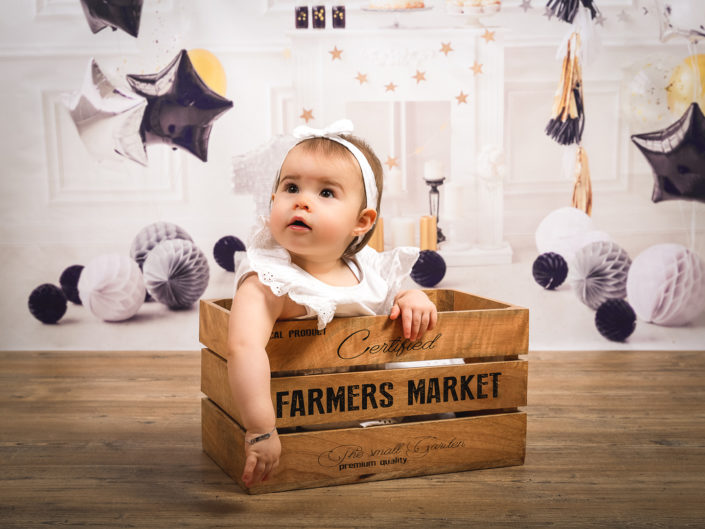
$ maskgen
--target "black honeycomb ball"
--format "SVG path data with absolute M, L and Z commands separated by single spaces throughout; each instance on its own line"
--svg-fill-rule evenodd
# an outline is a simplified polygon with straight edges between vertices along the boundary
M 75 304 L 81 305 L 82 303 L 80 299 L 77 286 L 81 273 L 83 269 L 83 265 L 73 265 L 66 268 L 62 273 L 59 280 L 62 291 L 68 300 Z
M 566 279 L 568 272 L 568 265 L 564 258 L 559 254 L 551 252 L 540 254 L 533 263 L 532 272 L 533 276 L 537 283 L 543 287 L 550 290 L 554 289 L 561 285 Z
M 410 273 L 411 279 L 421 286 L 428 288 L 434 287 L 442 280 L 446 273 L 446 263 L 440 254 L 432 250 L 422 250 Z
M 214 246 L 213 253 L 216 263 L 224 269 L 230 272 L 234 272 L 235 268 L 234 259 L 234 253 L 237 251 L 245 251 L 245 244 L 238 238 L 234 236 L 228 235 L 219 239 Z
M 33 290 L 29 297 L 28 304 L 29 310 L 34 317 L 43 323 L 52 324 L 58 322 L 65 313 L 67 309 L 67 303 L 66 298 L 61 288 L 52 284 L 46 283 L 40 285 Z
M 634 310 L 626 300 L 613 298 L 605 301 L 598 308 L 595 315 L 595 324 L 597 329 L 602 336 L 612 341 L 623 342 L 632 334 L 636 326 L 636 315 Z

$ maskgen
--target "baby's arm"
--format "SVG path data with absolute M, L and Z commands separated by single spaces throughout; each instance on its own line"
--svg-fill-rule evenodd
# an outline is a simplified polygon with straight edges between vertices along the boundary
M 404 337 L 408 339 L 414 340 L 422 338 L 424 334 L 427 330 L 433 330 L 437 321 L 437 308 L 424 292 L 417 290 L 406 290 L 400 292 L 395 298 L 393 306 L 390 313 L 390 319 L 395 320 L 401 315 L 402 319 Z
M 235 403 L 241 414 L 243 425 L 246 429 L 245 444 L 245 465 L 242 478 L 247 486 L 266 480 L 269 474 L 278 464 L 281 451 L 281 443 L 275 430 L 268 439 L 249 444 L 248 441 L 273 431 L 275 427 L 275 416 L 270 393 L 270 371 L 269 360 L 265 350 L 274 324 L 282 312 L 284 303 L 283 297 L 277 297 L 253 274 L 246 278 L 239 287 L 231 308 L 228 337 L 228 366 L 229 380 Z

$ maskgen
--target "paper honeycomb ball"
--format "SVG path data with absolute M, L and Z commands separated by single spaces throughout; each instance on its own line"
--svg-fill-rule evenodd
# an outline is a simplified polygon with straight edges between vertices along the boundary
M 595 324 L 598 331 L 602 336 L 612 341 L 624 341 L 632 334 L 636 326 L 636 315 L 633 309 L 625 299 L 608 299 L 599 306 L 595 314 Z
M 150 294 L 158 301 L 166 305 L 171 309 L 184 309 L 189 307 L 200 298 L 208 286 L 209 276 L 209 268 L 205 254 L 192 242 L 184 239 L 164 240 L 149 252 L 143 266 L 143 270 L 146 286 Z
M 78 282 L 84 265 L 73 265 L 66 268 L 62 273 L 59 280 L 62 291 L 68 300 L 75 304 L 82 305 L 78 291 Z
M 162 221 L 158 221 L 146 226 L 139 231 L 133 240 L 130 250 L 130 255 L 138 264 L 142 268 L 145 259 L 150 250 L 152 249 L 163 240 L 184 239 L 192 242 L 191 236 L 181 227 L 173 223 Z
M 680 244 L 666 243 L 649 247 L 636 257 L 630 270 L 627 282 L 627 292 L 628 298 L 638 317 L 645 321 L 667 326 L 677 326 L 686 324 L 694 320 L 705 308 L 705 267 L 699 256 Z
M 145 300 L 145 287 L 141 272 L 136 262 L 127 256 L 116 254 L 103 254 L 90 261 L 84 268 L 80 275 L 78 286 L 79 295 L 83 305 L 89 309 L 92 314 L 104 321 L 121 321 L 131 318 L 139 309 Z
M 574 291 L 582 302 L 595 310 L 607 299 L 626 297 L 626 284 L 631 261 L 626 251 L 614 242 L 608 241 L 597 241 L 589 244 L 580 249 L 576 254 L 571 269 L 571 283 Z
M 561 255 L 551 252 L 547 252 L 537 257 L 532 266 L 532 274 L 536 282 L 543 287 L 550 290 L 554 289 L 562 284 L 566 279 L 568 272 L 568 266 L 565 260 Z
M 217 264 L 224 269 L 230 272 L 235 272 L 234 252 L 238 251 L 245 251 L 245 244 L 238 238 L 234 236 L 228 235 L 219 239 L 214 246 L 213 251 L 214 258 Z
M 536 246 L 539 253 L 553 252 L 562 256 L 570 266 L 576 252 L 584 246 L 592 242 L 604 240 L 611 240 L 610 236 L 604 232 L 595 229 L 592 219 L 583 211 L 572 207 L 563 207 L 549 213 L 539 224 L 535 233 Z
M 444 278 L 446 271 L 446 263 L 440 254 L 432 250 L 421 250 L 416 262 L 413 266 L 410 275 L 411 279 L 421 286 L 430 288 L 438 284 Z
M 28 307 L 30 312 L 35 318 L 43 323 L 50 324 L 58 322 L 63 316 L 67 309 L 67 301 L 62 289 L 52 284 L 47 283 L 37 286 L 31 293 L 28 300 Z

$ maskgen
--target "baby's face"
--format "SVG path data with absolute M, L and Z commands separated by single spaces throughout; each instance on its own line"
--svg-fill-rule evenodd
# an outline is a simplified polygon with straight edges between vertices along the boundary
M 318 152 L 305 151 L 302 147 L 294 147 L 287 156 L 281 168 L 279 184 L 273 197 L 270 221 L 270 229 L 276 241 L 289 251 L 293 256 L 320 261 L 339 259 L 359 230 L 361 206 L 364 198 L 364 190 L 360 168 L 354 158 L 328 155 Z

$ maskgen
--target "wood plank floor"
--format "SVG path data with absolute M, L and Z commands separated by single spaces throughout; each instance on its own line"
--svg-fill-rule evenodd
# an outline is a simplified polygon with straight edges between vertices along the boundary
M 253 496 L 245 495 L 200 449 L 200 353 L 196 352 L 0 352 L 0 526 L 5 528 L 64 527 L 161 527 L 286 528 L 384 527 L 425 528 L 442 527 L 705 527 L 705 352 L 547 352 L 530 354 L 527 458 L 525 466 Z

